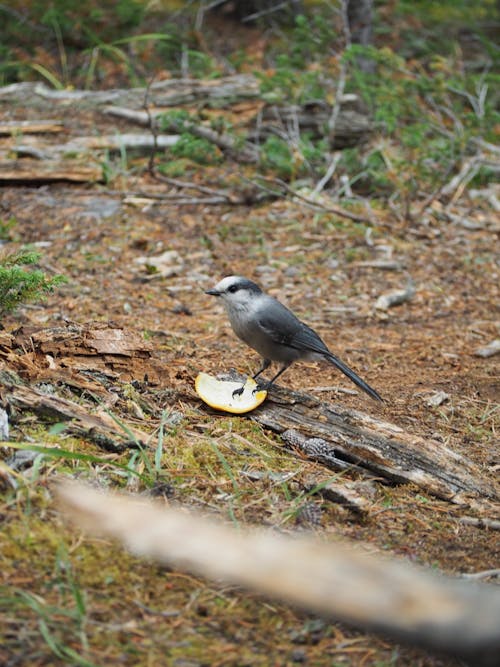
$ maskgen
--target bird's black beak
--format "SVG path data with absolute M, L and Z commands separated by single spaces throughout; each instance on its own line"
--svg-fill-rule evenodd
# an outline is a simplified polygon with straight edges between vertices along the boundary
M 205 291 L 205 294 L 214 296 L 218 297 L 221 293 L 215 289 L 210 289 Z

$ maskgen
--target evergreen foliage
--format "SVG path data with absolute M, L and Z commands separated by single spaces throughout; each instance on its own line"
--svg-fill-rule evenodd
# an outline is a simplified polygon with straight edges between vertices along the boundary
M 16 251 L 0 255 L 0 317 L 4 317 L 7 313 L 11 312 L 22 303 L 39 300 L 43 298 L 45 294 L 52 292 L 55 288 L 66 281 L 65 276 L 59 275 L 49 278 L 39 269 L 31 269 L 25 268 L 37 263 L 41 256 L 38 252 L 23 248 Z

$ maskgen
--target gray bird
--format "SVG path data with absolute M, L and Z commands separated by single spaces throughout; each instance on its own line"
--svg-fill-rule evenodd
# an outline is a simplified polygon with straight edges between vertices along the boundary
M 262 356 L 262 365 L 252 378 L 256 379 L 274 362 L 281 364 L 280 369 L 270 381 L 259 387 L 268 390 L 281 374 L 294 362 L 301 359 L 327 360 L 339 369 L 353 382 L 375 400 L 383 400 L 380 395 L 328 349 L 326 345 L 315 331 L 296 317 L 293 313 L 276 299 L 264 293 L 257 284 L 243 277 L 237 276 L 228 276 L 221 280 L 213 289 L 209 289 L 204 293 L 221 298 L 227 312 L 233 330 L 240 339 Z M 243 392 L 243 388 L 235 390 L 232 395 L 237 395 Z

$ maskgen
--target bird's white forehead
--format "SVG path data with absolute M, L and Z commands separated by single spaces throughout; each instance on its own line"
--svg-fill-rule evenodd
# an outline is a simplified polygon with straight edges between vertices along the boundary
M 239 283 L 245 280 L 242 277 L 233 275 L 223 278 L 215 287 L 215 289 L 221 292 L 225 291 L 231 286 Z

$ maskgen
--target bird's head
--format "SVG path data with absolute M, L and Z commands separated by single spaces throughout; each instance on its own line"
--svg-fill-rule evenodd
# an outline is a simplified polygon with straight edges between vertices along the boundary
M 262 293 L 261 288 L 255 283 L 250 280 L 240 276 L 229 276 L 222 279 L 214 288 L 205 291 L 205 293 L 213 296 L 220 297 L 227 307 L 242 308 L 249 306 L 255 298 Z

